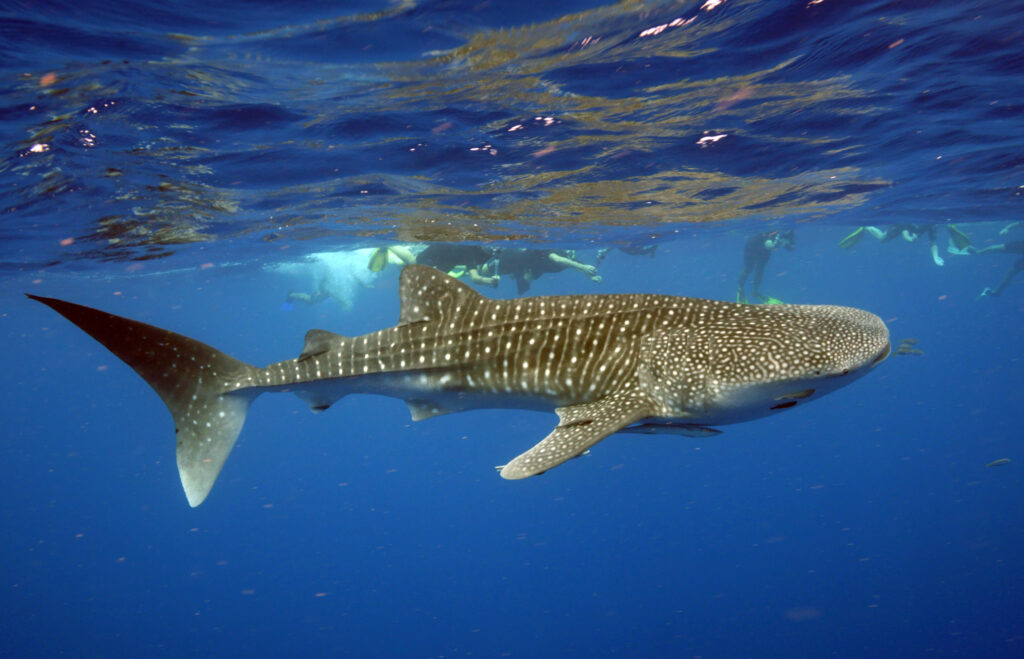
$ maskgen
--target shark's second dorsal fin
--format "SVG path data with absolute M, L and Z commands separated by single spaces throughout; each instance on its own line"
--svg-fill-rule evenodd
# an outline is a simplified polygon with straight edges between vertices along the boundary
M 306 333 L 304 347 L 296 361 L 301 362 L 328 352 L 347 337 L 323 330 L 313 329 Z
M 450 315 L 464 310 L 469 303 L 484 298 L 469 286 L 432 267 L 421 265 L 409 265 L 401 271 L 399 292 L 401 308 L 399 326 L 418 322 L 438 321 Z

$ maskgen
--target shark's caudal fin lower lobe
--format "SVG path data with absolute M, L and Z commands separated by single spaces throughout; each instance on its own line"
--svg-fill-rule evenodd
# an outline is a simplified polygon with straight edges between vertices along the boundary
M 179 334 L 87 307 L 56 299 L 27 295 L 32 299 L 47 305 L 86 332 L 132 368 L 159 394 L 173 416 L 177 441 L 177 463 L 182 484 L 190 506 L 196 507 L 206 498 L 241 430 L 251 401 L 260 393 L 259 387 L 231 391 L 228 385 L 241 379 L 254 378 L 258 370 L 209 346 Z

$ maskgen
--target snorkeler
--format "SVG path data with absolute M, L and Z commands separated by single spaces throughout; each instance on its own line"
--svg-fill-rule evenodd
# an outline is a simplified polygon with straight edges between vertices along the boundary
M 916 242 L 923 236 L 927 237 L 929 244 L 929 251 L 936 266 L 941 266 L 945 264 L 944 260 L 939 254 L 939 250 L 936 240 L 936 225 L 930 224 L 892 224 L 884 230 L 873 226 L 859 227 L 840 241 L 839 246 L 844 249 L 849 249 L 855 246 L 866 232 L 881 242 L 887 242 L 898 237 L 908 242 Z M 951 253 L 958 253 L 952 250 L 965 250 L 970 244 L 970 238 L 955 225 L 946 225 L 952 247 Z
M 289 302 L 302 302 L 308 305 L 318 304 L 330 296 L 324 279 L 319 279 L 316 288 L 312 294 L 299 292 L 290 292 L 285 299 Z M 347 308 L 347 306 L 343 304 L 343 307 Z M 290 305 L 288 308 L 291 309 Z
M 743 268 L 739 276 L 736 298 L 736 302 L 747 303 L 748 299 L 745 290 L 746 279 L 752 275 L 751 280 L 753 296 L 764 302 L 771 302 L 776 300 L 761 293 L 760 288 L 766 266 L 773 251 L 781 247 L 792 250 L 795 244 L 795 232 L 791 229 L 783 231 L 773 231 L 759 233 L 748 238 L 744 247 Z
M 1008 286 L 1019 272 L 1024 271 L 1024 240 L 1011 240 L 1000 244 L 996 244 L 980 249 L 970 246 L 965 250 L 971 254 L 1004 253 L 1019 255 L 1019 257 L 995 288 L 987 287 L 981 292 L 980 297 L 999 296 Z M 1021 222 L 1015 222 L 1006 226 L 1000 231 L 1000 235 L 1008 235 L 1011 230 L 1019 229 L 1023 226 Z
M 501 273 L 513 277 L 517 285 L 517 293 L 521 295 L 528 291 L 532 282 L 544 274 L 558 272 L 571 268 L 579 271 L 596 283 L 600 283 L 602 279 L 597 272 L 597 267 L 576 261 L 572 252 L 564 250 L 539 250 L 523 248 L 504 248 L 498 252 L 498 268 Z
M 392 247 L 386 248 L 405 264 L 416 263 L 433 267 L 454 277 L 468 276 L 472 283 L 481 286 L 497 287 L 500 280 L 495 261 L 495 249 L 486 247 L 453 243 L 432 243 L 417 254 L 403 247 Z
M 379 276 L 379 272 L 366 270 L 362 266 L 374 250 L 369 248 L 316 253 L 310 256 L 307 262 L 287 265 L 279 269 L 286 272 L 308 273 L 313 275 L 314 289 L 312 293 L 291 291 L 286 298 L 286 304 L 298 302 L 308 305 L 314 305 L 331 298 L 339 303 L 343 309 L 351 309 L 360 291 L 373 288 Z
M 624 253 L 630 255 L 646 255 L 653 258 L 657 248 L 657 244 L 645 243 L 629 243 L 621 245 L 616 245 L 615 248 Z M 603 247 L 598 250 L 594 265 L 599 266 L 606 257 L 611 248 Z

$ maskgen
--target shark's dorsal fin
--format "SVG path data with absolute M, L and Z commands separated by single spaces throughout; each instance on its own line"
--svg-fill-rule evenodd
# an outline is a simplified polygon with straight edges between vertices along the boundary
M 304 347 L 296 361 L 301 362 L 328 352 L 335 346 L 346 339 L 344 336 L 323 330 L 313 329 L 306 333 Z
M 501 468 L 500 475 L 506 479 L 520 479 L 539 474 L 585 452 L 589 448 L 606 437 L 637 421 L 655 414 L 655 405 L 641 392 L 634 390 L 622 390 L 595 402 L 556 408 L 560 423 L 550 434 L 532 448 Z
M 469 304 L 485 298 L 467 285 L 432 267 L 421 265 L 409 265 L 402 270 L 399 289 L 401 310 L 399 325 L 430 321 L 438 321 L 450 315 L 464 311 Z

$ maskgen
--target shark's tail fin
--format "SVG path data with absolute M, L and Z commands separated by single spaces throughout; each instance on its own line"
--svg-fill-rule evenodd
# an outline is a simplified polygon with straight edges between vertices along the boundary
M 56 299 L 27 295 L 53 309 L 98 341 L 137 372 L 160 396 L 173 416 L 177 441 L 177 462 L 181 481 L 190 506 L 196 507 L 206 498 L 241 430 L 251 402 L 260 392 L 257 381 L 258 369 L 200 342 L 166 330 L 87 307 Z

